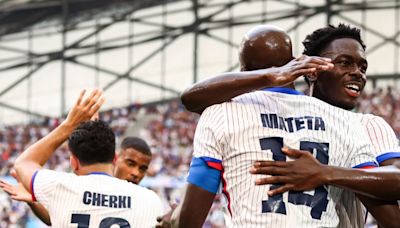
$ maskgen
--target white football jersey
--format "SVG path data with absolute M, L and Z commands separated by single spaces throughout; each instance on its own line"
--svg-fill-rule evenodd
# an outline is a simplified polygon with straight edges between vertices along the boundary
M 53 227 L 67 228 L 79 228 L 90 227 L 97 228 L 119 227 L 154 227 L 156 224 L 156 217 L 162 215 L 162 206 L 160 198 L 152 191 L 145 188 L 111 176 L 101 173 L 94 173 L 87 175 L 78 176 L 71 173 L 66 173 L 47 170 L 39 170 L 33 178 L 32 192 L 37 201 L 44 205 L 49 212 L 51 222 Z
M 283 227 L 287 228 L 298 227 L 338 227 L 339 219 L 336 210 L 337 203 L 341 203 L 340 199 L 342 190 L 334 187 L 323 186 L 309 192 L 296 192 L 292 191 L 271 197 L 267 195 L 268 190 L 278 187 L 278 185 L 255 186 L 255 180 L 264 176 L 250 174 L 249 170 L 256 160 L 290 161 L 280 150 L 283 146 L 310 151 L 321 163 L 348 168 L 374 164 L 374 156 L 371 152 L 371 146 L 359 118 L 353 113 L 330 105 L 312 97 L 265 91 L 259 91 L 238 96 L 229 102 L 209 107 L 203 112 L 196 129 L 194 145 L 194 157 L 209 157 L 223 161 L 223 175 L 224 191 L 229 201 L 229 208 L 232 218 L 232 227 Z
M 372 151 L 375 155 L 379 163 L 392 158 L 396 158 L 400 157 L 400 149 L 399 142 L 394 131 L 384 119 L 378 116 L 367 114 L 362 114 L 358 113 L 361 122 L 367 132 L 368 137 L 373 148 Z M 348 228 L 363 228 L 366 220 L 366 210 L 365 208 L 352 191 L 347 190 L 343 190 L 342 199 L 343 204 L 338 204 L 337 208 L 340 221 L 339 227 Z

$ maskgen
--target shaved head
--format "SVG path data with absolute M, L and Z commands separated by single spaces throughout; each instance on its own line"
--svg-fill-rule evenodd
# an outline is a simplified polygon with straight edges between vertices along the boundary
M 239 55 L 241 70 L 244 71 L 263 69 L 275 66 L 277 67 L 284 65 L 293 59 L 291 39 L 287 33 L 281 28 L 271 25 L 257 25 L 245 34 L 240 47 Z

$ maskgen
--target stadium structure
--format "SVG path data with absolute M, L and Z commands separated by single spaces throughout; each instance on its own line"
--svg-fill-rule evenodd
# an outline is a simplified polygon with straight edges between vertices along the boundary
M 398 86 L 399 67 L 400 23 L 400 0 L 394 0 L 183 0 L 1 0 L 0 6 L 0 120 L 4 123 L 30 120 L 34 118 L 47 116 L 54 117 L 63 116 L 81 89 L 87 87 L 100 87 L 104 89 L 107 99 L 106 108 L 122 106 L 132 103 L 148 103 L 177 97 L 182 90 L 192 83 L 206 78 L 214 74 L 231 70 L 238 70 L 237 49 L 243 34 L 254 25 L 265 23 L 277 25 L 288 31 L 293 39 L 296 55 L 301 54 L 303 37 L 315 29 L 328 24 L 347 23 L 360 27 L 368 47 L 367 52 L 369 63 L 368 77 L 372 82 L 369 87 L 376 87 L 380 82 Z
M 153 159 L 146 178 L 140 184 L 158 192 L 165 203 L 182 195 L 179 189 L 184 184 L 192 154 L 192 144 L 198 116 L 185 111 L 177 100 L 181 91 L 193 83 L 222 72 L 239 70 L 238 48 L 245 32 L 259 24 L 273 24 L 286 30 L 292 38 L 295 56 L 301 55 L 303 49 L 302 42 L 306 35 L 318 28 L 331 24 L 345 23 L 359 27 L 367 45 L 368 71 L 367 93 L 363 94 L 357 111 L 380 115 L 389 123 L 400 139 L 400 95 L 399 90 L 400 56 L 400 0 L 143 0 L 0 0 L 0 179 L 16 184 L 10 175 L 16 157 L 30 145 L 54 129 L 69 109 L 82 89 L 100 87 L 105 91 L 106 101 L 100 117 L 112 127 L 119 141 L 126 135 L 142 136 L 152 147 Z M 44 227 L 32 214 L 26 205 L 12 200 L 0 189 L 0 227 L 22 227 L 33 228 Z M 69 149 L 64 145 L 59 148 L 47 164 L 51 169 L 68 171 L 69 166 Z M 223 199 L 217 196 L 206 223 L 225 228 Z M 386 91 L 378 89 L 389 87 Z

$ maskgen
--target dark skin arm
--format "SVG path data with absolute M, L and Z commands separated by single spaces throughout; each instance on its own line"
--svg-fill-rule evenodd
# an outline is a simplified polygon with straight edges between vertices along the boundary
M 331 185 L 347 189 L 363 195 L 375 198 L 387 200 L 395 200 L 400 199 L 400 170 L 393 170 L 393 172 L 376 172 L 344 168 L 325 165 L 318 162 L 309 152 L 283 148 L 282 151 L 290 157 L 298 158 L 294 161 L 285 162 L 273 161 L 257 161 L 250 172 L 253 174 L 258 174 L 277 175 L 275 176 L 261 178 L 256 181 L 257 185 L 284 183 L 281 187 L 268 192 L 269 195 L 273 195 L 291 190 L 296 190 L 301 191 L 310 190 L 322 185 Z
M 280 162 L 266 161 L 256 162 L 255 166 L 250 173 L 259 174 L 272 174 L 277 176 L 258 179 L 255 184 L 259 184 L 286 183 L 281 187 L 271 191 L 267 194 L 272 195 L 290 190 L 310 190 L 325 184 L 345 188 L 349 190 L 357 192 L 357 196 L 378 222 L 381 227 L 398 227 L 397 219 L 400 217 L 400 211 L 397 203 L 395 200 L 400 198 L 400 170 L 389 173 L 369 172 L 353 169 L 348 169 L 324 165 L 320 163 L 308 152 L 285 148 L 281 150 L 291 157 L 297 158 L 297 160 L 292 162 Z M 381 192 L 383 188 L 386 192 Z M 381 198 L 386 200 L 375 199 Z
M 398 220 L 400 213 L 399 206 L 396 200 L 389 201 L 379 200 L 365 196 L 360 194 L 356 194 L 360 201 L 365 205 L 367 209 L 373 216 L 377 221 L 380 228 L 384 227 L 385 228 L 393 227 L 394 228 L 399 227 Z M 396 159 L 387 160 L 381 163 L 380 166 L 388 166 L 393 165 L 396 161 L 400 160 L 396 158 Z
M 251 71 L 233 72 L 224 73 L 201 82 L 195 84 L 188 88 L 182 93 L 181 98 L 183 104 L 189 111 L 201 114 L 204 109 L 212 105 L 228 101 L 234 97 L 252 91 L 268 87 L 279 87 L 288 86 L 294 89 L 292 82 L 302 75 L 311 74 L 318 70 L 328 70 L 334 67 L 330 62 L 330 59 L 319 57 L 304 56 L 294 59 L 285 65 L 280 67 L 276 67 Z
M 187 186 L 185 194 L 182 202 L 178 206 L 173 213 L 171 221 L 172 227 L 187 228 L 185 227 L 197 228 L 201 228 L 206 220 L 208 213 L 212 205 L 215 195 L 215 194 L 189 183 Z

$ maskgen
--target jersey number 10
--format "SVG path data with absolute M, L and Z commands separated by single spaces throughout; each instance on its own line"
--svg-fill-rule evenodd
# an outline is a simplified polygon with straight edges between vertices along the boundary
M 118 225 L 121 228 L 130 228 L 130 226 L 129 222 L 124 219 L 120 218 L 108 217 L 109 218 L 104 218 L 100 223 L 99 228 L 109 228 L 114 225 Z M 71 221 L 71 223 L 75 223 L 78 224 L 78 228 L 88 228 L 90 223 L 90 215 L 88 214 L 72 214 Z
M 301 191 L 289 191 L 288 202 L 297 205 L 305 205 L 311 207 L 311 217 L 314 219 L 321 219 L 322 212 L 326 211 L 328 201 L 327 197 L 328 193 L 324 186 L 321 186 L 317 188 L 316 187 L 314 195 L 306 194 Z M 260 138 L 261 150 L 271 150 L 273 154 L 273 159 L 276 161 L 286 161 L 286 155 L 280 150 L 283 146 L 283 138 L 279 137 Z M 308 151 L 312 154 L 315 149 L 316 153 L 316 159 L 323 164 L 328 164 L 329 158 L 328 152 L 329 148 L 329 143 L 320 143 L 304 141 L 300 141 L 300 150 Z M 271 197 L 267 200 L 262 201 L 262 213 L 275 213 L 286 214 L 286 208 L 285 203 L 283 200 L 283 194 L 278 194 Z M 270 188 L 271 190 L 277 188 L 282 185 L 271 185 Z

